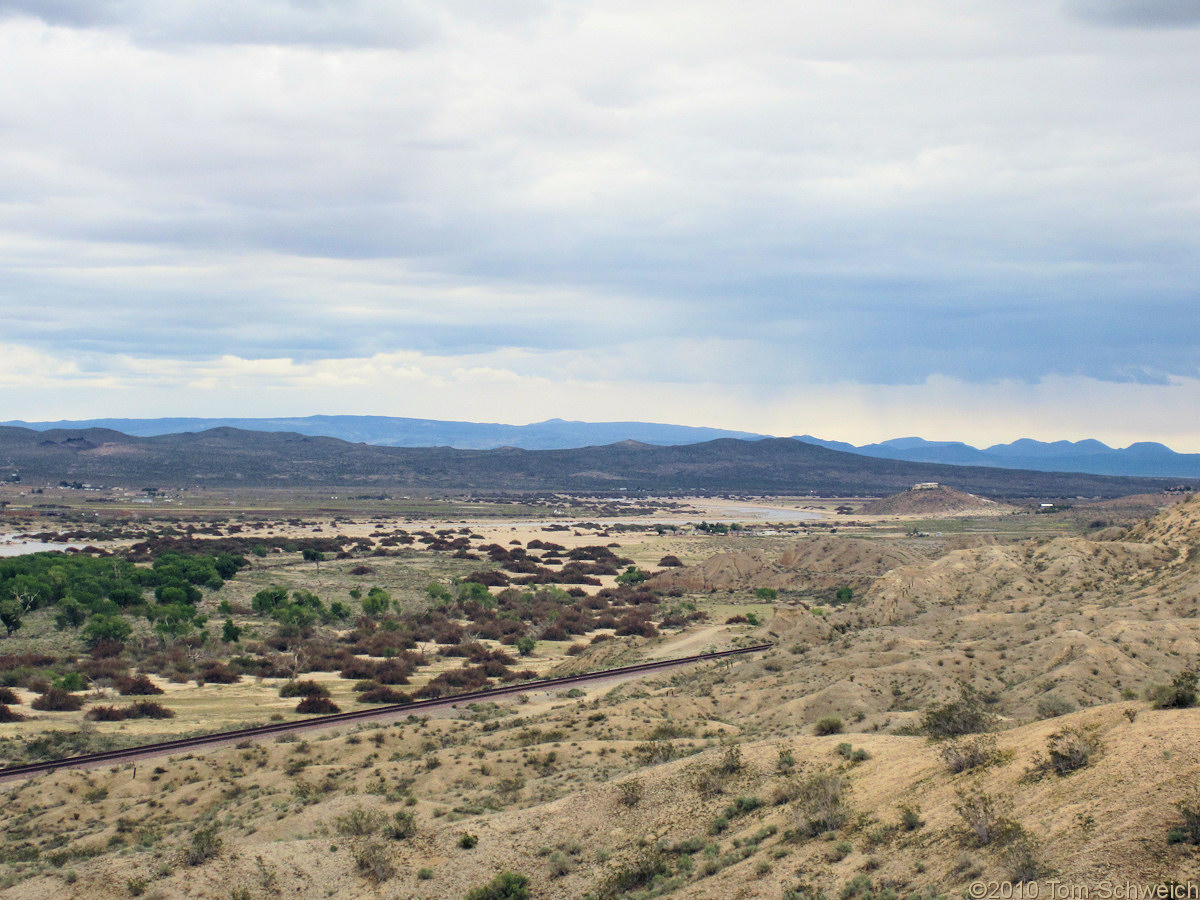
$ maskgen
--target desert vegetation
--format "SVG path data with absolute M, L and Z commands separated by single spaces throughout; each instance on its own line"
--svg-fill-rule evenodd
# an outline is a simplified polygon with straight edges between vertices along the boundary
M 653 897 L 951 896 L 978 879 L 1096 881 L 1116 873 L 1185 881 L 1197 867 L 1196 617 L 1200 592 L 1189 551 L 1199 517 L 1190 501 L 1106 539 L 1069 530 L 1027 533 L 1017 512 L 1012 538 L 875 525 L 756 536 L 752 530 L 577 523 L 566 529 L 303 515 L 113 525 L 122 538 L 87 536 L 94 549 L 0 560 L 5 596 L 19 605 L 18 622 L 0 641 L 0 744 L 8 760 L 46 758 L 246 723 L 439 696 L 531 678 L 767 640 L 769 653 L 626 681 L 547 691 L 369 723 L 0 785 L 9 815 L 0 865 L 0 892 L 17 896 L 176 896 Z

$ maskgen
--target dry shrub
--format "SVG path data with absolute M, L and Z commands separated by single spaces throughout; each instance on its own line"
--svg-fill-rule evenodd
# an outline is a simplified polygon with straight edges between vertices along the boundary
M 969 833 L 979 845 L 984 846 L 1003 841 L 1006 836 L 1011 834 L 1015 824 L 1009 816 L 1012 808 L 1011 799 L 1005 795 L 992 795 L 986 792 L 978 782 L 971 786 L 959 789 L 956 793 L 958 800 L 954 807 L 966 826 Z
M 1147 698 L 1154 709 L 1181 708 L 1187 708 L 1196 705 L 1198 686 L 1198 675 L 1188 670 L 1179 674 L 1170 685 L 1154 685 L 1147 692 Z
M 334 822 L 335 828 L 340 834 L 359 837 L 371 835 L 380 831 L 385 821 L 385 816 L 381 812 L 360 806 L 356 806 L 340 816 L 335 817 Z
M 31 703 L 31 708 L 42 711 L 75 711 L 81 709 L 83 705 L 83 700 L 60 688 L 50 687 Z
M 0 704 L 7 705 L 19 705 L 21 701 L 15 692 L 11 688 L 4 686 L 0 686 Z
M 125 696 L 141 696 L 158 695 L 164 693 L 146 674 L 138 674 L 133 676 L 120 679 L 117 683 L 118 691 Z
M 85 718 L 92 721 L 123 721 L 128 718 L 128 713 L 127 709 L 113 706 L 92 706 L 85 714 Z
M 141 718 L 160 719 L 173 718 L 175 714 L 172 710 L 163 706 L 159 703 L 154 701 L 138 701 L 128 708 L 128 718 Z
M 241 681 L 241 675 L 226 664 L 218 661 L 211 661 L 204 664 L 196 678 L 198 684 L 205 683 L 233 684 Z
M 619 793 L 618 800 L 621 804 L 627 807 L 634 807 L 640 803 L 644 794 L 644 787 L 640 779 L 632 778 L 618 784 Z
M 367 840 L 358 843 L 353 847 L 352 852 L 357 871 L 367 879 L 378 884 L 386 881 L 395 874 L 395 867 L 388 850 L 379 840 Z
M 1200 793 L 1196 793 L 1191 799 L 1179 801 L 1176 806 L 1183 818 L 1183 828 L 1189 840 L 1194 844 L 1200 845 Z
M 843 827 L 849 816 L 849 810 L 845 803 L 845 795 L 849 789 L 845 777 L 831 771 L 816 772 L 798 784 L 796 794 L 796 806 L 801 832 L 811 836 Z
M 1049 737 L 1046 757 L 1036 756 L 1034 762 L 1033 773 L 1042 774 L 1051 773 L 1063 776 L 1088 766 L 1104 749 L 1095 726 L 1072 726 L 1056 732 Z
M 989 735 L 979 735 L 951 741 L 942 747 L 940 753 L 950 772 L 955 774 L 991 765 L 999 761 L 1001 755 L 997 747 L 996 737 Z
M 215 826 L 208 826 L 197 831 L 193 834 L 190 845 L 185 851 L 184 860 L 188 865 L 197 866 L 219 855 L 222 845 L 222 839 L 217 835 Z
M 930 737 L 955 737 L 987 731 L 995 723 L 996 716 L 985 708 L 983 698 L 969 686 L 964 685 L 961 689 L 960 696 L 955 700 L 930 707 L 922 717 L 922 728 Z
M 326 697 L 314 696 L 309 696 L 301 700 L 296 707 L 296 712 L 306 714 L 332 714 L 340 712 L 340 708 L 332 701 Z
M 23 721 L 26 717 L 19 713 L 11 709 L 8 705 L 0 704 L 0 723 L 5 722 L 14 722 Z
M 413 702 L 412 697 L 407 693 L 395 690 L 386 686 L 380 685 L 359 694 L 357 702 L 366 703 L 399 704 L 407 704 Z
M 1016 826 L 1010 842 L 1004 850 L 1003 856 L 1010 880 L 1017 884 L 1036 881 L 1054 874 L 1054 870 L 1044 860 L 1040 842 L 1022 828 Z
M 303 681 L 290 681 L 281 686 L 279 693 L 280 698 L 305 697 L 330 697 L 330 692 L 326 687 L 311 680 Z

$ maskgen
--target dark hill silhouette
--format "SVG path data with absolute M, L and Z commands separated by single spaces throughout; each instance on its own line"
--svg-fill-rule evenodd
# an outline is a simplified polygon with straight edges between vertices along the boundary
M 30 484 L 68 480 L 110 485 L 310 486 L 319 485 L 385 486 L 438 490 L 576 491 L 747 492 L 782 494 L 890 494 L 921 481 L 937 481 L 965 491 L 996 497 L 1065 496 L 1116 496 L 1157 491 L 1165 484 L 1160 480 L 938 465 L 864 457 L 785 438 L 751 441 L 723 439 L 688 445 L 659 446 L 627 441 L 611 445 L 559 450 L 459 450 L 441 447 L 413 448 L 387 447 L 284 432 L 257 432 L 225 427 L 199 432 L 137 438 L 106 429 L 36 431 L 0 426 L 0 464 Z

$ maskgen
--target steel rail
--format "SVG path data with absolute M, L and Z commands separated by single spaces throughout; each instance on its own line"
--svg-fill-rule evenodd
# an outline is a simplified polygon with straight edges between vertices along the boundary
M 400 714 L 412 714 L 426 709 L 457 706 L 461 704 L 618 676 L 636 674 L 763 651 L 775 645 L 768 643 L 748 647 L 647 662 L 627 666 L 532 681 L 398 704 L 391 704 L 285 722 L 272 723 L 113 750 L 0 768 L 0 781 L 67 768 L 76 768 L 108 762 L 120 762 L 232 741 L 328 727 Z

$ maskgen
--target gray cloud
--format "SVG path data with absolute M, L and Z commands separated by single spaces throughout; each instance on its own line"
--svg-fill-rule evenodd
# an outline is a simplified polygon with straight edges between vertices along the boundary
M 0 14 L 31 16 L 52 25 L 79 28 L 103 28 L 127 31 L 135 40 L 149 44 L 170 43 L 197 44 L 292 44 L 322 46 L 383 47 L 413 49 L 434 40 L 439 32 L 435 16 L 418 3 L 375 0 L 176 0 L 169 2 L 145 0 L 0 0 Z
M 1168 30 L 1100 30 L 1030 0 L 973 3 L 752 3 L 734 13 L 726 4 L 521 6 L 491 4 L 129 3 L 0 3 L 0 125 L 0 313 L 18 326 L 9 338 L 59 357 L 354 359 L 395 352 L 488 358 L 516 351 L 522 378 L 582 371 L 597 382 L 620 373 L 697 384 L 716 377 L 771 389 L 844 381 L 915 386 L 939 375 L 971 383 L 1073 376 L 1146 384 L 1197 374 L 1200 326 L 1193 312 L 1200 278 L 1200 119 L 1192 99 L 1200 65 L 1189 36 Z
M 1070 7 L 1072 11 L 1084 18 L 1107 26 L 1139 28 L 1194 28 L 1200 26 L 1200 5 L 1193 0 L 1072 0 Z

